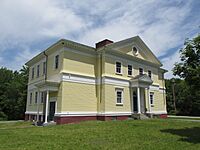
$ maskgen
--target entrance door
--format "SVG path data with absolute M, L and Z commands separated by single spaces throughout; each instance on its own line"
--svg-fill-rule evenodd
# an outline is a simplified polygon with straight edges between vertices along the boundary
M 137 99 L 137 94 L 134 90 L 133 95 L 133 111 L 136 112 L 138 111 L 138 107 L 137 104 L 138 106 Z
M 49 113 L 49 121 L 53 121 L 55 112 L 55 102 L 50 102 Z

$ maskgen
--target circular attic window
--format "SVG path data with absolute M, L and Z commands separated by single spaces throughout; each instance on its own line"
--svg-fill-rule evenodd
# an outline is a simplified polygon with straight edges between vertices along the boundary
M 133 46 L 132 51 L 134 55 L 138 55 L 138 50 L 135 46 L 134 48 Z

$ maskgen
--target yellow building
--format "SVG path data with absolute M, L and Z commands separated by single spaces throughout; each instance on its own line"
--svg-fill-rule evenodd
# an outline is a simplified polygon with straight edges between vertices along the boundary
M 35 120 L 47 123 L 50 121 L 54 121 L 58 124 L 74 122 L 78 122 L 84 120 L 108 120 L 117 119 L 121 120 L 136 115 L 140 117 L 157 115 L 162 117 L 166 117 L 166 101 L 164 77 L 165 70 L 161 68 L 162 64 L 161 63 L 141 39 L 139 36 L 135 36 L 135 37 L 123 40 L 115 43 L 107 39 L 97 43 L 95 48 L 78 43 L 63 39 L 60 40 L 30 60 L 26 64 L 29 68 L 29 76 L 26 112 L 26 120 Z

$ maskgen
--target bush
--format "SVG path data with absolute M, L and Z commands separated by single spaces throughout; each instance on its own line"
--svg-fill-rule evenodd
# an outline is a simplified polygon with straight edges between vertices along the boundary
M 6 114 L 2 112 L 0 112 L 0 121 L 7 120 L 8 118 Z

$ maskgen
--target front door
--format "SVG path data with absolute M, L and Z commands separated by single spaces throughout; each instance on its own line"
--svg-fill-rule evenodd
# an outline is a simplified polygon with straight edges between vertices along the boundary
M 55 102 L 50 102 L 49 113 L 49 121 L 53 121 L 55 112 Z
M 136 112 L 138 111 L 138 107 L 137 104 L 138 106 L 137 99 L 137 95 L 135 91 L 133 93 L 133 111 Z

